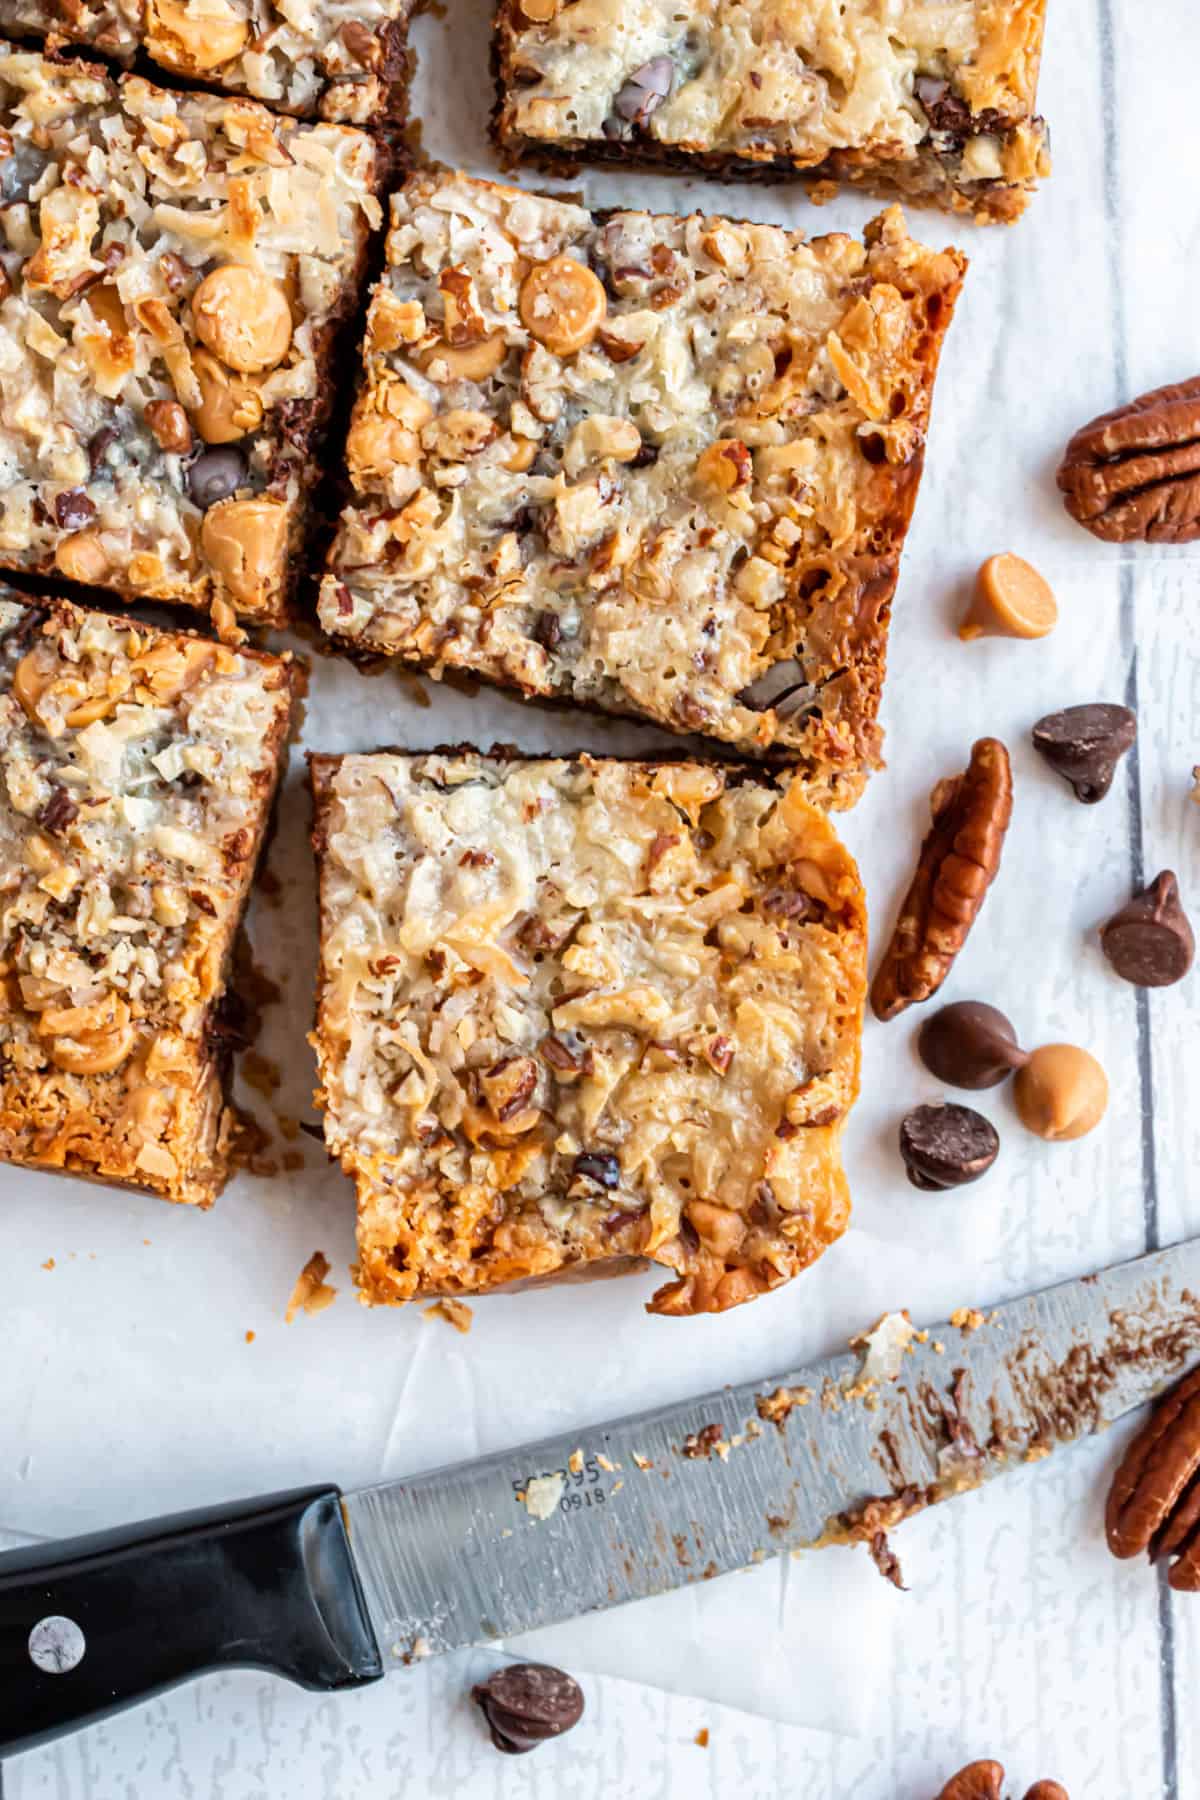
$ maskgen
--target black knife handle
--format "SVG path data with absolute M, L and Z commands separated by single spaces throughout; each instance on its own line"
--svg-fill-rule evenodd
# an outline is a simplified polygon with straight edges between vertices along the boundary
M 0 1753 L 28 1748 L 207 1671 L 236 1665 L 263 1668 L 319 1691 L 371 1683 L 384 1672 L 348 1542 L 337 1488 L 326 1487 L 276 1495 L 220 1508 L 171 1516 L 134 1527 L 0 1554 Z M 36 1662 L 70 1664 L 79 1650 L 81 1632 L 84 1651 L 75 1666 L 51 1673 Z

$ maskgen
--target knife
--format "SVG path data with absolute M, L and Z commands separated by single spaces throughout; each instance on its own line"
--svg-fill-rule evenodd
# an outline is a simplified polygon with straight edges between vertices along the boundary
M 737 1569 L 796 1548 L 872 1540 L 908 1515 L 1107 1425 L 1200 1361 L 1200 1238 L 919 1333 L 894 1314 L 864 1346 L 784 1375 L 343 1496 L 335 1486 L 306 1489 L 0 1555 L 0 1751 L 25 1750 L 205 1672 L 229 1666 L 259 1666 L 320 1692 L 363 1685 L 424 1656 L 501 1638 Z

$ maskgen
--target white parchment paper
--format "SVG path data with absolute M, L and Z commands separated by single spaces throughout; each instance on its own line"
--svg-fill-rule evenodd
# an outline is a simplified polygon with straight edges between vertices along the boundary
M 652 1320 L 641 1311 L 654 1277 L 496 1298 L 478 1306 L 469 1338 L 417 1312 L 365 1311 L 352 1299 L 353 1197 L 349 1184 L 293 1122 L 313 1118 L 310 1029 L 315 959 L 315 907 L 301 751 L 505 741 L 529 750 L 663 749 L 670 741 L 649 730 L 536 709 L 484 688 L 472 695 L 391 672 L 369 677 L 313 651 L 312 689 L 269 860 L 277 892 L 256 897 L 249 926 L 258 964 L 278 986 L 243 1096 L 272 1134 L 276 1174 L 238 1179 L 208 1216 L 59 1179 L 0 1171 L 0 1265 L 6 1297 L 0 1363 L 0 1529 L 48 1537 L 317 1479 L 362 1484 L 757 1376 L 838 1347 L 885 1309 L 906 1306 L 923 1321 L 1082 1269 L 1078 1235 L 1055 1234 L 1056 1205 L 1068 1194 L 1133 1192 L 1137 1182 L 1136 1081 L 1130 1070 L 1132 1002 L 1082 942 L 1127 877 L 1125 833 L 1075 804 L 1028 750 L 1028 725 L 1051 706 L 1122 696 L 1125 664 L 1118 628 L 1118 562 L 1063 519 L 1047 474 L 1069 432 L 1113 395 L 1108 326 L 1089 302 L 1104 264 L 1098 167 L 1073 158 L 1069 136 L 1058 174 L 1015 231 L 984 233 L 928 213 L 913 218 L 927 240 L 962 242 L 974 264 L 944 358 L 925 479 L 898 595 L 885 714 L 890 767 L 841 829 L 861 861 L 879 937 L 909 871 L 934 780 L 962 766 L 974 736 L 995 732 L 1013 745 L 1019 796 L 1002 877 L 944 998 L 986 997 L 1010 1010 L 1024 1039 L 1085 1042 L 1118 1072 L 1110 1126 L 1078 1145 L 1049 1152 L 1020 1133 L 1004 1094 L 982 1099 L 1004 1136 L 1003 1162 L 980 1188 L 937 1198 L 907 1187 L 893 1145 L 899 1114 L 938 1091 L 914 1058 L 911 1020 L 867 1030 L 864 1095 L 847 1134 L 855 1226 L 815 1269 L 778 1293 L 721 1319 Z M 537 1635 L 536 1652 L 580 1671 L 608 1672 L 840 1734 L 868 1728 L 902 1604 L 858 1552 L 826 1551 Z M 413 96 L 426 152 L 479 173 L 497 173 L 488 145 L 487 0 L 461 0 L 418 26 L 421 73 Z M 1057 587 L 1064 623 L 1046 643 L 959 645 L 952 634 L 970 573 L 985 554 L 1009 547 L 1035 559 Z M 676 177 L 629 178 L 610 171 L 573 182 L 591 204 L 713 209 L 820 230 L 858 230 L 876 208 L 851 195 L 818 213 L 785 188 L 723 187 Z M 285 1326 L 282 1313 L 298 1269 L 315 1248 L 328 1253 L 341 1294 L 330 1312 Z M 1043 98 L 1052 118 L 1078 105 L 1067 56 L 1048 60 Z M 1069 325 L 1047 303 L 1053 292 L 1075 296 Z

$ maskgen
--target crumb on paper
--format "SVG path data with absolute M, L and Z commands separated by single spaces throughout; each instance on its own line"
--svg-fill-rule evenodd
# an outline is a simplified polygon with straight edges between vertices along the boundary
M 245 1331 L 244 1340 L 247 1345 L 252 1344 L 256 1338 L 255 1330 L 249 1329 Z
M 522 1497 L 527 1512 L 532 1519 L 539 1522 L 547 1519 L 553 1515 L 561 1499 L 565 1485 L 565 1476 L 561 1471 L 552 1474 L 531 1478 Z
M 903 1578 L 899 1559 L 891 1548 L 886 1531 L 881 1529 L 874 1532 L 869 1541 L 869 1553 L 874 1566 L 887 1581 L 901 1592 L 907 1591 Z
M 907 1310 L 885 1313 L 870 1330 L 851 1339 L 851 1347 L 866 1350 L 859 1377 L 864 1382 L 895 1381 L 900 1373 L 904 1356 L 916 1334 Z
M 644 1471 L 654 1468 L 652 1459 L 647 1458 L 636 1451 L 632 1453 L 632 1460 L 637 1468 Z
M 611 1461 L 607 1456 L 602 1453 L 597 1453 L 595 1460 L 600 1468 L 609 1473 L 620 1471 L 622 1465 Z
M 701 1748 L 707 1748 L 710 1740 L 710 1734 L 708 1728 L 704 1727 L 697 1731 L 694 1741 L 696 1745 Z
M 578 1447 L 569 1454 L 567 1465 L 568 1471 L 573 1475 L 578 1475 L 583 1472 L 584 1461 L 582 1449 Z
M 939 1340 L 934 1339 L 931 1346 L 934 1353 L 940 1356 L 945 1354 L 945 1344 Z
M 618 1479 L 614 1484 L 610 1492 L 614 1495 L 620 1491 L 625 1486 L 623 1479 Z
M 52 1271 L 56 1266 L 55 1258 L 51 1256 L 41 1264 L 42 1270 Z
M 450 1298 L 441 1298 L 424 1309 L 423 1318 L 440 1318 L 462 1335 L 467 1335 L 471 1330 L 473 1319 L 473 1309 L 466 1303 Z
M 285 1314 L 285 1322 L 290 1324 L 301 1309 L 306 1315 L 313 1316 L 327 1309 L 336 1298 L 337 1290 L 325 1281 L 331 1266 L 325 1254 L 318 1250 L 313 1253 L 297 1278 Z
M 951 1325 L 968 1334 L 981 1328 L 986 1321 L 983 1313 L 977 1309 L 968 1307 L 962 1307 L 957 1309 L 952 1313 L 949 1321 Z

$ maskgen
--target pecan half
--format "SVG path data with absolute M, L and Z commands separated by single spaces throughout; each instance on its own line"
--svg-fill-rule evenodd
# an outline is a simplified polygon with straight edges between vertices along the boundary
M 892 938 L 878 968 L 871 991 L 872 1008 L 879 1019 L 890 1020 L 911 1004 L 926 1000 L 940 988 L 966 939 L 998 868 L 1012 807 L 1012 780 L 1008 751 L 997 739 L 985 738 L 974 743 L 967 771 L 938 783 L 931 796 L 932 826 L 922 844 L 917 869 L 902 904 Z
M 1172 1559 L 1167 1584 L 1179 1591 L 1200 1591 L 1200 1373 L 1198 1369 L 1173 1389 L 1156 1405 L 1147 1424 L 1131 1443 L 1113 1479 L 1106 1507 L 1106 1537 L 1111 1553 L 1124 1560 L 1145 1551 L 1153 1558 Z
M 939 1793 L 936 1800 L 1002 1800 L 1004 1773 L 1003 1766 L 992 1760 L 981 1760 L 969 1764 L 952 1776 Z
M 1001 1800 L 1004 1780 L 1004 1771 L 1001 1765 L 991 1760 L 980 1760 L 967 1765 L 949 1780 L 938 1795 L 936 1800 Z M 1025 1800 L 1069 1800 L 1066 1790 L 1054 1780 L 1039 1780 L 1026 1792 Z
M 1068 514 L 1099 538 L 1118 543 L 1140 539 L 1151 542 L 1184 543 L 1200 538 L 1200 375 L 1182 383 L 1159 388 L 1101 416 L 1077 432 L 1068 445 L 1057 478 Z

